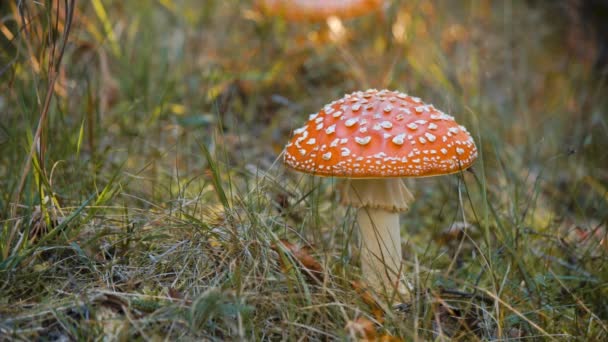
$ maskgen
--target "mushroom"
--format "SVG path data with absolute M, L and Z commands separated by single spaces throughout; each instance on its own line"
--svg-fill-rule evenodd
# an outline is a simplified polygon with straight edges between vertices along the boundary
M 477 157 L 477 149 L 471 136 L 465 127 L 456 123 L 453 117 L 424 102 L 419 98 L 395 91 L 370 89 L 364 92 L 355 92 L 328 104 L 317 113 L 311 114 L 306 125 L 296 130 L 284 150 L 284 161 L 287 166 L 298 171 L 319 176 L 347 178 L 342 191 L 342 203 L 358 208 L 357 221 L 360 230 L 362 279 L 378 293 L 392 296 L 397 292 L 406 303 L 412 299 L 409 290 L 402 279 L 399 213 L 407 211 L 414 198 L 400 178 L 437 176 L 459 172 L 471 166 Z
M 265 13 L 272 15 L 278 15 L 292 21 L 322 21 L 333 16 L 344 18 L 348 18 L 363 15 L 378 9 L 382 6 L 384 0 L 258 0 L 257 3 L 260 9 Z

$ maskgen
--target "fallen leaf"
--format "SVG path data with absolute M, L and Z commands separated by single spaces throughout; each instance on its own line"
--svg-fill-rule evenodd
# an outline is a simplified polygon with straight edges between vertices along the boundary
M 311 256 L 312 247 L 306 246 L 300 247 L 300 246 L 293 244 L 286 240 L 280 240 L 279 242 L 285 250 L 286 250 L 291 254 L 293 258 L 299 262 L 299 266 L 301 266 L 303 273 L 309 280 L 317 282 L 322 282 L 323 269 L 320 263 L 315 258 Z M 280 258 L 281 265 L 284 271 L 288 271 L 290 269 L 290 265 L 285 264 L 283 258 Z M 275 244 L 271 247 L 280 254 L 281 252 L 279 246 Z
M 373 293 L 369 288 L 359 281 L 351 281 L 351 285 L 356 292 L 364 303 L 369 306 L 371 314 L 373 315 L 378 322 L 382 323 L 384 320 L 384 311 L 379 303 L 380 303 Z
M 345 327 L 350 337 L 359 341 L 388 342 L 398 342 L 403 340 L 398 337 L 389 334 L 385 334 L 379 335 L 377 330 L 378 326 L 370 320 L 364 317 L 360 317 L 352 321 L 348 321 Z
M 371 340 L 375 340 L 377 335 L 375 324 L 370 320 L 364 317 L 360 317 L 352 321 L 348 321 L 345 328 L 350 336 L 356 339 Z

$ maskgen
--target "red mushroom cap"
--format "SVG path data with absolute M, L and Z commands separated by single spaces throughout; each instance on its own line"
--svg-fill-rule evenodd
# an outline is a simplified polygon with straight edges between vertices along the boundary
M 317 175 L 354 178 L 422 177 L 454 173 L 470 167 L 477 158 L 477 151 L 474 141 L 466 128 L 455 122 L 454 118 L 423 102 L 418 98 L 394 91 L 370 89 L 364 92 L 355 92 L 329 104 L 316 114 L 311 114 L 306 125 L 294 131 L 294 135 L 285 148 L 284 161 L 288 166 L 296 170 Z
M 366 14 L 380 8 L 384 0 L 257 0 L 258 5 L 262 11 L 268 14 L 281 16 L 289 20 L 298 21 L 320 21 L 332 16 L 336 16 L 342 18 L 347 18 L 354 17 Z

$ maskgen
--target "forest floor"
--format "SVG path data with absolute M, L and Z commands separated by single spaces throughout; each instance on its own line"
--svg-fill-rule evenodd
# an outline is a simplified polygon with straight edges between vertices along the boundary
M 521 1 L 393 1 L 382 11 L 354 19 L 316 23 L 294 23 L 261 14 L 249 1 L 77 1 L 71 27 L 65 1 L 0 3 L 0 340 L 321 340 L 373 338 L 389 340 L 608 340 L 608 124 L 606 86 L 593 72 L 593 45 L 575 25 L 559 24 L 560 9 Z M 401 216 L 404 269 L 414 285 L 414 302 L 403 311 L 385 307 L 361 287 L 354 209 L 339 206 L 338 181 L 291 172 L 282 164 L 281 153 L 293 130 L 324 105 L 351 92 L 370 88 L 393 89 L 413 94 L 454 116 L 472 135 L 481 153 L 471 172 L 442 177 L 406 180 L 416 199 L 409 211 Z

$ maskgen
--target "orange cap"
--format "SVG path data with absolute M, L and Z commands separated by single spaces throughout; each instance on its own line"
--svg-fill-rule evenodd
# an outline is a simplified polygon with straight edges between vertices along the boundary
M 319 175 L 352 178 L 414 177 L 435 176 L 457 172 L 470 167 L 477 158 L 477 151 L 474 141 L 465 127 L 456 123 L 453 117 L 444 113 L 414 97 L 395 91 L 370 89 L 364 92 L 355 92 L 329 104 L 316 114 L 311 114 L 306 125 L 294 131 L 294 135 L 285 148 L 284 161 L 289 167 L 299 171 Z
M 257 0 L 258 5 L 262 11 L 268 14 L 281 16 L 289 20 L 298 21 L 320 21 L 332 16 L 336 16 L 342 18 L 348 18 L 363 15 L 378 9 L 382 6 L 383 0 Z

